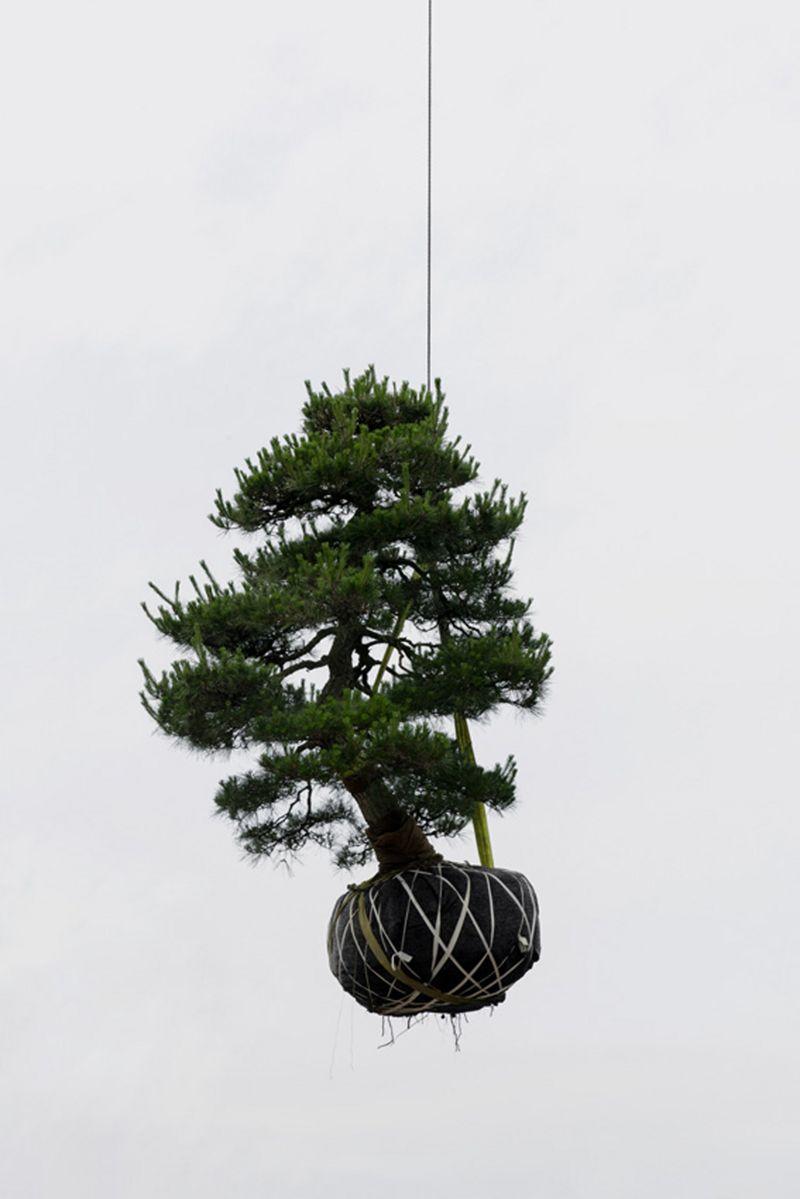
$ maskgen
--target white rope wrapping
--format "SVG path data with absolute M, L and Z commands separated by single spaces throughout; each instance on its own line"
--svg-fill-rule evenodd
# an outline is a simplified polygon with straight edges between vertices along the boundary
M 509 987 L 533 966 L 540 956 L 539 911 L 534 889 L 524 875 L 508 870 L 448 862 L 436 862 L 403 870 L 366 886 L 352 889 L 338 900 L 328 928 L 329 965 L 343 988 L 368 1010 L 387 1016 L 407 1016 L 427 1011 L 454 1014 L 502 1002 Z

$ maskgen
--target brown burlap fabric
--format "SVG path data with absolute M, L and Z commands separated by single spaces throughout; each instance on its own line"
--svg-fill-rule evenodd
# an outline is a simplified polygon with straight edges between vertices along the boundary
M 380 873 L 401 869 L 413 863 L 425 861 L 429 863 L 441 860 L 441 856 L 436 853 L 425 835 L 412 817 L 398 813 L 394 813 L 367 828 L 367 834 L 378 860 Z

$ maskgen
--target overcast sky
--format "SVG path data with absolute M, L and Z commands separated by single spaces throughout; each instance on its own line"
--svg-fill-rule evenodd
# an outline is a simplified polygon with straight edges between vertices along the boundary
M 193 756 L 154 733 L 138 702 L 138 655 L 157 667 L 170 658 L 138 607 L 150 578 L 168 587 L 205 559 L 227 578 L 233 544 L 206 521 L 216 487 L 231 491 L 233 467 L 275 435 L 297 429 L 305 378 L 335 384 L 343 367 L 424 379 L 425 4 L 351 1 L 96 4 L 12 3 L 0 48 L 2 503 L 2 720 L 0 1190 L 11 1199 L 296 1199 L 503 1194 L 558 1199 L 791 1199 L 800 1191 L 798 1006 L 797 566 L 800 7 L 786 0 L 435 2 L 434 363 L 448 394 L 452 429 L 471 443 L 489 484 L 497 475 L 531 499 L 516 557 L 518 584 L 555 643 L 555 678 L 541 720 L 505 712 L 474 733 L 481 762 L 517 755 L 519 806 L 492 826 L 498 863 L 527 872 L 542 900 L 543 958 L 496 1013 L 471 1018 L 459 1052 L 435 1019 L 382 1049 L 380 1023 L 342 996 L 324 958 L 325 921 L 349 879 L 313 852 L 292 873 L 243 863 L 229 823 L 212 817 L 212 792 L 232 763 Z M 468 837 L 442 848 L 460 860 L 475 853 Z

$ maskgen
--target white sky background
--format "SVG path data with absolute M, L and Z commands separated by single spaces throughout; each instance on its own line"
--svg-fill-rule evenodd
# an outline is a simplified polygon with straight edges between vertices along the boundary
M 313 853 L 293 873 L 243 864 L 229 823 L 211 818 L 214 785 L 237 764 L 201 759 L 155 735 L 137 700 L 139 654 L 156 666 L 170 658 L 137 606 L 151 577 L 168 587 L 205 557 L 226 578 L 232 545 L 205 520 L 217 485 L 230 492 L 233 467 L 272 436 L 297 428 L 305 378 L 335 383 L 346 365 L 421 382 L 424 372 L 425 3 L 58 3 L 13 7 L 0 50 L 3 446 L 2 728 L 0 1190 L 13 1199 L 332 1197 L 503 1193 L 557 1199 L 788 1199 L 798 1194 L 797 835 L 797 558 L 800 8 L 787 0 L 493 4 L 436 0 L 434 370 L 444 378 L 453 428 L 471 442 L 489 483 L 497 474 L 532 501 L 516 557 L 518 585 L 555 641 L 555 677 L 543 720 L 526 721 L 508 710 L 474 733 L 482 762 L 518 756 L 519 808 L 492 824 L 497 860 L 530 875 L 543 905 L 543 959 L 495 1014 L 472 1017 L 459 1053 L 435 1020 L 379 1052 L 380 1022 L 341 998 L 323 953 L 327 913 L 348 880 Z M 469 837 L 448 852 L 474 856 Z

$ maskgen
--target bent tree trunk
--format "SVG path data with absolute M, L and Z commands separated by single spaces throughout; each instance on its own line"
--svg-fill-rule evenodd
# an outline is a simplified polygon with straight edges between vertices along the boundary
M 366 832 L 378 861 L 380 873 L 403 868 L 415 862 L 440 858 L 412 815 L 399 808 L 385 787 L 378 780 L 368 783 L 352 777 L 343 780 L 345 786 L 360 808 L 367 825 Z
M 399 808 L 385 785 L 377 777 L 354 774 L 342 779 L 343 784 L 357 804 L 366 822 L 366 832 L 379 864 L 379 872 L 399 869 L 417 861 L 435 859 L 439 857 L 412 815 Z M 361 631 L 358 626 L 343 625 L 336 632 L 328 656 L 329 679 L 320 696 L 341 696 L 346 687 L 354 684 L 353 652 L 357 649 Z

